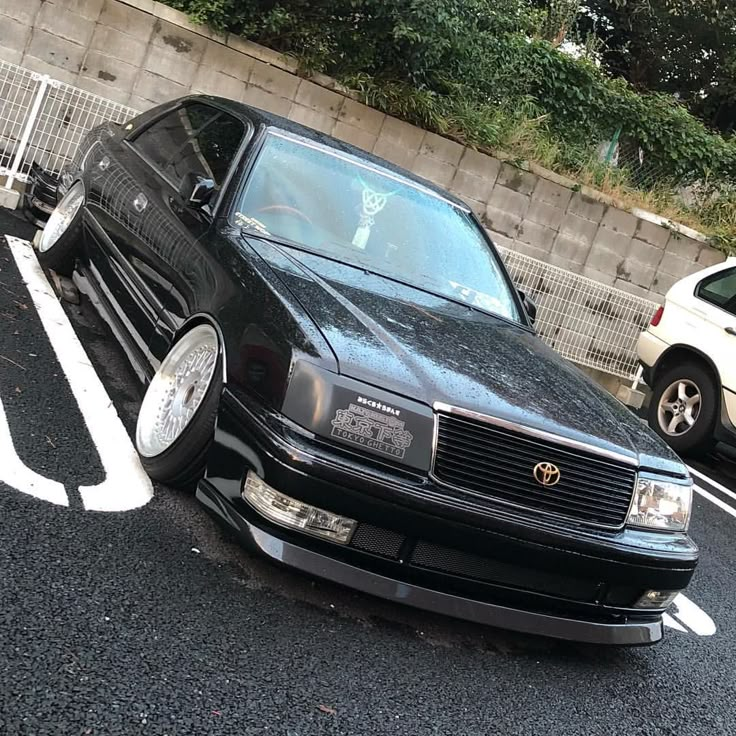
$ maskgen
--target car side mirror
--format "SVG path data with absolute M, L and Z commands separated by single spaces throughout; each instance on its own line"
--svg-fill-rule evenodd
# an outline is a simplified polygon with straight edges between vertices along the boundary
M 208 204 L 214 192 L 215 184 L 213 180 L 192 172 L 185 176 L 180 189 L 180 194 L 189 207 L 200 209 Z
M 537 311 L 537 307 L 534 301 L 522 291 L 518 289 L 518 292 L 525 310 L 531 322 L 533 323 L 536 321 Z

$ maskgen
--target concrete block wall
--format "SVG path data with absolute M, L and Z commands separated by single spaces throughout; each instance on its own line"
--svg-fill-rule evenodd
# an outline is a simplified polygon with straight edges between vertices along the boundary
M 610 198 L 533 165 L 525 170 L 362 105 L 330 78 L 320 74 L 307 79 L 298 76 L 293 60 L 240 38 L 218 35 L 191 23 L 184 14 L 152 0 L 4 0 L 0 6 L 0 57 L 139 110 L 191 92 L 203 92 L 235 99 L 287 117 L 366 149 L 442 186 L 462 197 L 479 217 L 498 244 L 628 292 L 659 302 L 676 279 L 725 259 L 694 231 L 666 224 L 650 214 L 620 210 Z

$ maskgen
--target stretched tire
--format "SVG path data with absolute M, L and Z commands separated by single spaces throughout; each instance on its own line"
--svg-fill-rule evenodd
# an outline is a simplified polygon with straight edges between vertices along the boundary
M 174 486 L 191 487 L 201 476 L 204 469 L 206 452 L 211 444 L 222 387 L 222 372 L 219 340 L 214 327 L 202 323 L 188 331 L 171 348 L 148 387 L 141 406 L 136 427 L 136 446 L 142 465 L 152 479 Z
M 42 232 L 38 247 L 38 257 L 41 265 L 62 275 L 71 276 L 73 271 L 81 240 L 82 230 L 82 210 L 85 199 L 85 193 L 84 186 L 81 181 L 76 181 L 69 189 L 60 200 L 50 216 Z
M 658 434 L 677 452 L 684 455 L 703 455 L 710 451 L 715 444 L 714 433 L 719 410 L 719 396 L 718 387 L 710 371 L 699 362 L 686 362 L 681 365 L 668 368 L 656 378 L 650 403 L 648 419 L 650 427 Z

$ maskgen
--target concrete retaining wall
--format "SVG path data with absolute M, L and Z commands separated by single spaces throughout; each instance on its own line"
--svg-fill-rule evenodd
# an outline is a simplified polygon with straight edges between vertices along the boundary
M 725 259 L 695 232 L 658 224 L 653 216 L 619 210 L 609 198 L 533 165 L 526 170 L 380 113 L 354 100 L 331 79 L 320 74 L 307 80 L 296 75 L 296 65 L 287 58 L 235 36 L 219 36 L 189 22 L 185 15 L 152 0 L 4 0 L 0 6 L 0 57 L 140 110 L 193 91 L 221 95 L 278 113 L 369 150 L 445 187 L 463 197 L 484 222 L 498 244 L 657 302 L 673 283 L 685 275 Z

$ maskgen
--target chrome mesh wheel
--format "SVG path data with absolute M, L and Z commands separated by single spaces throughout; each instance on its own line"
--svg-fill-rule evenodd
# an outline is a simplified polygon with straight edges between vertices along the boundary
M 63 234 L 68 229 L 84 202 L 85 196 L 84 185 L 80 182 L 76 182 L 66 193 L 59 202 L 51 214 L 42 232 L 38 247 L 39 252 L 45 253 L 55 245 Z
M 669 436 L 677 436 L 682 435 L 689 431 L 696 423 L 701 410 L 702 398 L 700 390 L 694 382 L 688 379 L 681 379 L 670 384 L 661 395 L 658 406 L 658 419 L 661 430 Z
M 140 455 L 150 458 L 157 456 L 164 452 L 181 436 L 201 405 L 213 380 L 219 352 L 218 339 L 215 331 L 210 325 L 200 325 L 187 332 L 173 347 L 160 366 L 146 392 L 138 418 L 136 433 L 136 444 Z

